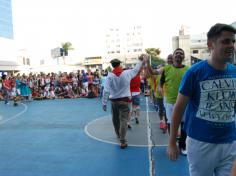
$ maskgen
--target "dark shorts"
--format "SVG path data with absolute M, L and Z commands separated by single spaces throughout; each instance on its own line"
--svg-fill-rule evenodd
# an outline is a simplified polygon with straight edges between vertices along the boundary
M 134 95 L 136 96 L 132 96 L 132 104 L 138 106 L 140 105 L 140 95 Z

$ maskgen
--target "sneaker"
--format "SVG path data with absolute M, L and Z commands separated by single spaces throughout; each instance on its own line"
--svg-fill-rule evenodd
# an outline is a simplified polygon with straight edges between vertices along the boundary
M 168 127 L 166 123 L 164 122 L 166 121 L 160 121 L 160 129 L 165 129 L 166 131 Z
M 138 118 L 135 118 L 136 124 L 139 124 L 139 122 Z
M 120 146 L 121 149 L 124 149 L 128 146 L 127 143 L 121 143 Z
M 130 124 L 127 125 L 128 129 L 131 129 L 132 128 Z
M 164 122 L 163 128 L 166 130 L 168 129 L 168 127 L 166 123 Z
M 17 101 L 14 101 L 13 106 L 17 106 L 18 105 Z
M 187 156 L 187 150 L 185 149 L 181 149 L 180 152 L 182 155 Z
M 164 122 L 162 121 L 160 121 L 160 126 L 159 124 L 160 128 L 160 129 L 164 129 Z

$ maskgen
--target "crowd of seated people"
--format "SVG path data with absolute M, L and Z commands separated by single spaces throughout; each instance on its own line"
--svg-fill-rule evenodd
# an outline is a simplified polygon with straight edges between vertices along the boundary
M 26 74 L 20 75 L 21 74 L 13 75 L 7 75 L 6 80 L 11 82 L 11 89 L 10 96 L 12 100 L 15 97 L 21 97 L 21 99 L 35 100 L 50 99 L 54 99 L 73 98 L 86 97 L 91 98 L 98 97 L 100 93 L 101 85 L 101 78 L 108 73 L 103 70 L 101 71 L 97 70 L 93 72 L 90 70 L 84 71 L 86 70 L 78 70 L 76 73 L 72 72 L 68 73 L 66 72 L 52 73 L 44 74 L 46 73 L 34 74 L 30 73 L 29 75 L 24 75 Z M 3 91 L 3 81 L 0 77 L 0 99 L 4 99 Z

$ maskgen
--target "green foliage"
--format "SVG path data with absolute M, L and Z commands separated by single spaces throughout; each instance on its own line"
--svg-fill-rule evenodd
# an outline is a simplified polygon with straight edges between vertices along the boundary
M 106 71 L 111 72 L 112 70 L 113 69 L 109 66 L 104 70 L 108 70 Z
M 148 53 L 147 54 L 154 56 L 159 56 L 161 52 L 162 51 L 158 48 L 148 48 L 144 50 Z
M 72 43 L 70 42 L 61 43 L 61 46 L 63 48 L 64 51 L 64 53 L 67 53 L 67 55 L 69 50 L 74 50 L 74 48 L 72 47 Z M 66 54 L 65 55 L 66 55 Z
M 161 65 L 165 65 L 166 62 L 162 59 L 160 57 L 152 56 L 151 54 L 151 66 L 155 67 Z
M 66 43 L 61 43 L 61 47 L 63 50 L 63 57 L 62 55 L 63 59 L 64 65 L 65 63 L 65 56 L 68 56 L 68 52 L 69 50 L 73 50 L 74 48 L 72 46 L 71 42 L 64 42 Z
M 70 42 L 64 42 L 66 43 L 62 43 L 61 46 L 64 50 L 73 50 L 75 48 L 72 47 L 72 43 Z
M 161 59 L 159 55 L 160 55 L 161 51 L 159 48 L 147 48 L 146 50 L 145 48 L 147 55 L 148 53 L 151 57 L 151 66 L 154 66 L 155 67 L 159 65 L 164 65 L 165 63 L 166 62 L 162 59 Z

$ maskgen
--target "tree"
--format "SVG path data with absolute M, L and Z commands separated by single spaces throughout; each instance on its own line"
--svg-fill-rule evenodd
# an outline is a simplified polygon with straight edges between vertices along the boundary
M 62 55 L 63 59 L 64 65 L 65 63 L 65 56 L 68 56 L 68 51 L 70 50 L 74 50 L 74 48 L 72 46 L 71 42 L 64 42 L 66 43 L 62 43 L 61 46 L 63 50 L 63 57 Z
M 108 70 L 106 71 L 111 72 L 112 70 L 113 69 L 109 66 L 104 70 Z
M 156 67 L 156 66 L 165 64 L 165 61 L 162 59 L 160 57 L 161 50 L 158 48 L 149 48 L 145 49 L 148 55 L 149 54 L 151 57 L 151 66 Z
M 148 54 L 154 56 L 159 56 L 161 52 L 162 51 L 158 48 L 148 48 L 146 49 L 145 49 L 147 53 Z

